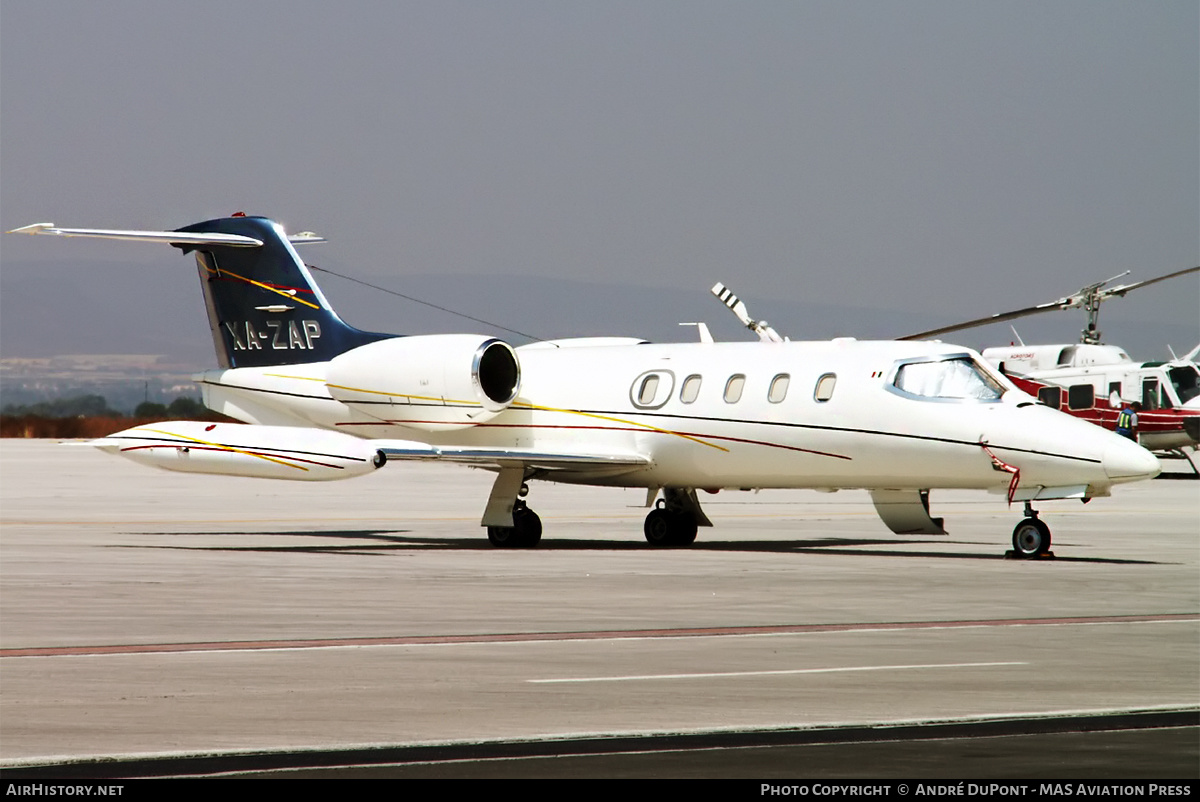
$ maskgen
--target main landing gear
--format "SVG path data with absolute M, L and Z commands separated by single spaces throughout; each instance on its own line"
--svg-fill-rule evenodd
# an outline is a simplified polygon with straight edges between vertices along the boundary
M 647 516 L 644 525 L 644 532 L 646 539 L 653 547 L 674 547 L 691 545 L 695 540 L 699 526 L 712 526 L 711 522 L 701 509 L 694 488 L 663 488 L 663 498 L 658 499 L 655 506 Z
M 542 537 L 542 523 L 538 515 L 528 507 L 525 500 L 530 490 L 526 481 L 535 474 L 520 467 L 505 467 L 499 471 L 481 522 L 486 528 L 489 542 L 496 548 L 531 548 L 537 546 Z M 645 519 L 644 531 L 647 541 L 654 547 L 673 547 L 690 545 L 696 539 L 698 527 L 713 525 L 703 511 L 693 488 L 661 487 L 662 496 Z M 659 492 L 659 488 L 650 488 L 647 500 L 647 507 Z
M 512 512 L 514 525 L 510 527 L 504 526 L 488 526 L 487 530 L 489 542 L 497 548 L 531 548 L 536 546 L 540 541 L 542 534 L 542 524 L 539 516 L 532 510 L 527 507 L 523 499 L 518 499 L 515 503 Z
M 664 502 L 660 499 L 657 507 L 647 515 L 644 525 L 644 532 L 646 539 L 651 545 L 659 547 L 684 546 L 695 542 L 698 530 L 698 525 L 695 519 L 690 513 L 682 511 L 674 512 L 666 508 Z
M 1050 551 L 1051 541 L 1051 534 L 1048 526 L 1038 518 L 1038 514 L 1032 507 L 1030 502 L 1026 500 L 1024 511 L 1026 518 L 1017 524 L 1012 535 L 1013 551 L 1009 553 L 1016 558 L 1029 558 L 1053 556 Z
M 489 543 L 498 548 L 531 548 L 539 544 L 542 534 L 542 524 L 538 515 L 526 505 L 525 499 L 529 491 L 525 469 L 521 467 L 502 468 L 497 477 L 481 522 L 487 529 Z

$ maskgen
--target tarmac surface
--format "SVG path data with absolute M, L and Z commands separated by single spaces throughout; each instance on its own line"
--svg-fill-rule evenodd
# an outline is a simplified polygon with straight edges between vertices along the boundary
M 354 481 L 314 484 L 165 473 L 50 441 L 2 440 L 0 448 L 0 763 L 6 778 L 83 760 L 82 775 L 99 772 L 90 760 L 170 758 L 162 771 L 126 768 L 132 774 L 247 772 L 351 765 L 356 776 L 1065 777 L 1200 776 L 1200 481 L 1158 481 L 1117 487 L 1113 498 L 1042 503 L 1038 509 L 1053 531 L 1055 560 L 1004 559 L 1021 508 L 984 493 L 934 491 L 931 512 L 946 519 L 947 536 L 895 536 L 882 526 L 865 492 L 725 492 L 700 498 L 714 524 L 688 549 L 653 550 L 641 536 L 645 492 L 533 484 L 528 504 L 542 516 L 545 533 L 537 550 L 493 550 L 477 525 L 493 475 L 456 467 L 396 464 Z

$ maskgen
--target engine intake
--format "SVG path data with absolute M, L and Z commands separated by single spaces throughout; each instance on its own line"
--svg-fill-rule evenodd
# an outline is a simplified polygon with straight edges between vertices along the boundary
M 388 339 L 368 344 L 342 354 L 331 360 L 327 375 L 327 387 L 333 397 L 360 412 L 382 421 L 428 431 L 446 431 L 470 427 L 488 421 L 510 406 L 520 392 L 520 366 L 515 350 L 507 342 L 478 335 L 424 335 Z

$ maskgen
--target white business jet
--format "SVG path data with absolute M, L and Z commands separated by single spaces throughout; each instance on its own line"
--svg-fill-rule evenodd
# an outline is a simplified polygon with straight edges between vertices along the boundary
M 365 474 L 394 459 L 452 461 L 498 473 L 480 521 L 497 547 L 533 547 L 541 538 L 541 521 L 525 502 L 530 479 L 648 489 L 644 536 L 655 546 L 682 546 L 694 541 L 699 526 L 711 526 L 695 491 L 731 488 L 867 489 L 883 522 L 896 533 L 945 534 L 941 519 L 929 513 L 929 490 L 937 488 L 981 489 L 1025 502 L 1025 518 L 1013 530 L 1013 551 L 1021 557 L 1048 554 L 1051 533 L 1031 504 L 1038 500 L 1108 496 L 1113 485 L 1154 477 L 1161 468 L 1152 454 L 1130 441 L 1037 403 L 968 348 L 934 342 L 861 341 L 653 344 L 630 338 L 591 338 L 541 342 L 517 348 L 491 336 L 470 334 L 401 336 L 360 331 L 344 323 L 330 307 L 293 245 L 321 240 L 308 233 L 290 237 L 270 219 L 237 215 L 164 231 L 69 229 L 41 223 L 16 230 L 23 233 L 163 242 L 195 255 L 220 368 L 197 375 L 207 407 L 251 425 L 179 421 L 135 427 L 92 442 L 102 449 L 157 467 L 187 472 L 304 480 L 340 479 Z

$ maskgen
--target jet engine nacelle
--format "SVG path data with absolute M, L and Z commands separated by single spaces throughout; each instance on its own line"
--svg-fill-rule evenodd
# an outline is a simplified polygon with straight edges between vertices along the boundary
M 520 391 L 520 368 L 515 350 L 503 341 L 478 335 L 424 335 L 392 338 L 371 343 L 346 352 L 332 359 L 326 374 L 327 387 L 332 397 L 360 412 L 380 420 L 426 431 L 445 431 L 466 428 L 488 421 L 509 407 Z
M 147 465 L 172 471 L 307 481 L 327 481 L 349 478 L 372 472 L 387 461 L 371 442 L 342 433 L 308 428 L 186 421 L 171 421 L 135 427 L 85 443 Z

